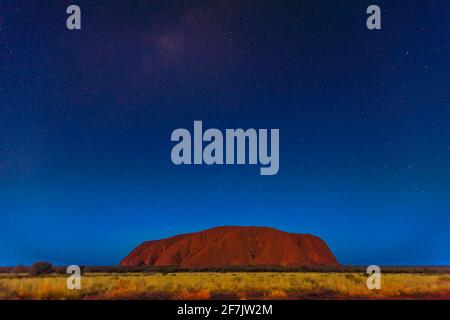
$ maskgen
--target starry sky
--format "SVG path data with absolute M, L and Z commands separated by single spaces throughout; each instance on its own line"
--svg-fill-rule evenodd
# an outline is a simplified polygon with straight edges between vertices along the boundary
M 291 232 L 315 234 L 325 240 L 342 264 L 415 265 L 450 265 L 450 2 L 442 0 L 378 1 L 320 0 L 284 1 L 217 0 L 213 1 L 75 0 L 48 1 L 2 0 L 0 4 L 0 265 L 29 264 L 43 259 L 56 264 L 115 265 L 133 248 L 143 241 L 225 225 L 268 226 Z M 204 128 L 280 128 L 280 172 L 274 176 L 259 176 L 259 166 L 174 166 L 170 159 L 172 130 L 180 127 L 192 130 L 194 120 L 202 120 Z M 366 28 L 366 8 L 373 3 L 382 7 L 382 30 L 370 31 Z M 82 30 L 66 30 L 66 8 L 73 3 L 81 6 Z

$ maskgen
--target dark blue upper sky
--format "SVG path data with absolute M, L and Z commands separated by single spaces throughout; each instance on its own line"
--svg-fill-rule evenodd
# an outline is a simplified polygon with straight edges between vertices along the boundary
M 114 0 L 29 1 L 1 0 L 0 5 L 0 265 L 28 264 L 40 259 L 59 264 L 115 265 L 140 242 L 223 225 L 248 225 L 269 226 L 291 232 L 316 234 L 325 240 L 342 264 L 450 264 L 450 5 L 448 1 L 312 1 L 253 1 L 233 0 L 199 1 L 124 1 Z M 202 120 L 204 127 L 227 128 L 280 128 L 280 170 L 277 176 L 260 176 L 257 166 L 174 166 L 170 158 L 172 130 L 182 127 L 191 129 L 195 120 Z M 82 7 L 82 31 L 67 31 L 65 10 L 70 3 Z M 366 7 L 377 3 L 382 9 L 382 31 L 369 31 L 366 27 Z

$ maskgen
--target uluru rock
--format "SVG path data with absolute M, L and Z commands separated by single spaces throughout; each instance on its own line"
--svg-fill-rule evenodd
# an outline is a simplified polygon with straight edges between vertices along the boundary
M 313 235 L 289 233 L 266 227 L 218 227 L 195 233 L 184 234 L 165 239 L 144 242 L 136 248 L 121 262 L 121 266 L 141 266 L 145 265 L 160 266 L 201 267 L 234 266 L 319 266 L 336 267 L 340 265 L 324 241 Z

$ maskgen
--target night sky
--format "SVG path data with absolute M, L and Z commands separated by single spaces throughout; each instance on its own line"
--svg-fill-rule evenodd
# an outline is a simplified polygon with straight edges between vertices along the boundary
M 28 1 L 1 0 L 0 5 L 0 265 L 29 264 L 42 259 L 56 264 L 115 265 L 134 247 L 144 241 L 225 225 L 268 226 L 290 232 L 315 234 L 325 240 L 341 263 L 392 265 L 450 265 L 450 1 L 336 1 L 264 1 L 254 0 L 176 1 L 112 0 Z M 171 132 L 178 127 L 192 130 L 194 120 L 202 120 L 204 128 L 280 128 L 280 172 L 273 176 L 259 176 L 259 166 L 174 166 L 171 161 Z M 69 31 L 66 27 L 66 7 L 72 3 L 82 7 L 82 31 Z M 382 9 L 382 30 L 368 31 L 366 8 L 375 3 Z

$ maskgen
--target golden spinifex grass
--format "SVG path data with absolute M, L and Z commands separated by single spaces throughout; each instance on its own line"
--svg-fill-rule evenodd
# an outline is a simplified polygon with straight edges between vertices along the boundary
M 26 275 L 0 275 L 0 299 L 217 299 L 223 298 L 242 299 L 341 299 L 349 298 L 362 299 L 374 299 L 431 298 L 450 299 L 450 275 L 418 274 L 383 274 L 381 290 L 369 290 L 366 286 L 366 276 L 362 274 L 352 273 L 269 273 L 175 273 L 166 275 L 157 273 L 153 274 L 85 274 L 82 279 L 82 290 L 67 290 L 66 285 L 67 277 L 60 275 L 54 275 L 39 277 L 30 277 Z

